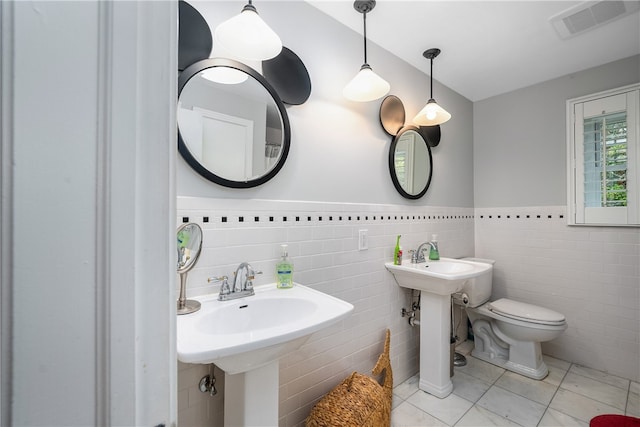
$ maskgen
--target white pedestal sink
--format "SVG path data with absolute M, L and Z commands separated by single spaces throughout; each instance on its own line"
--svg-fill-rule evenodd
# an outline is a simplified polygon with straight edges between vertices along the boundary
M 290 289 L 277 289 L 275 284 L 255 287 L 255 295 L 228 301 L 217 301 L 217 294 L 196 298 L 201 303 L 202 309 L 195 313 L 179 316 L 177 320 L 177 347 L 178 359 L 185 363 L 215 364 L 225 372 L 225 426 L 253 426 L 278 425 L 279 357 L 299 348 L 315 332 L 334 324 L 350 315 L 354 308 L 351 304 L 326 294 L 298 284 Z
M 443 398 L 449 395 L 454 388 L 449 376 L 451 323 L 450 319 L 451 307 L 451 294 L 458 292 L 462 289 L 466 280 L 470 280 L 492 268 L 491 265 L 464 260 L 442 258 L 437 261 L 430 261 L 414 264 L 407 260 L 400 265 L 386 262 L 385 267 L 393 274 L 398 285 L 404 287 L 421 291 L 420 350 L 420 375 L 419 388 L 439 398 Z

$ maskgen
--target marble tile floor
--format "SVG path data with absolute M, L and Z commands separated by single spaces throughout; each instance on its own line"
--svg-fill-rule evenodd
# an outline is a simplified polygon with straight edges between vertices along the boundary
M 624 414 L 640 418 L 640 383 L 632 381 L 550 357 L 544 356 L 550 372 L 546 378 L 540 381 L 530 379 L 477 359 L 467 354 L 467 366 L 454 368 L 453 393 L 442 400 L 418 389 L 418 374 L 394 388 L 391 424 L 396 427 L 433 426 L 538 426 L 542 427 L 581 426 L 588 427 L 590 418 L 600 414 Z

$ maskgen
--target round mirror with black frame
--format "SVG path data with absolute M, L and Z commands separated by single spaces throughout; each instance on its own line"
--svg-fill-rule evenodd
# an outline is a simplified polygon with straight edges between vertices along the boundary
M 199 61 L 189 66 L 180 74 L 178 82 L 178 150 L 187 163 L 198 173 L 208 180 L 223 186 L 234 188 L 250 188 L 263 184 L 275 176 L 284 165 L 290 148 L 290 126 L 285 106 L 272 86 L 255 70 L 240 62 L 224 58 L 214 58 Z
M 397 191 L 404 197 L 410 199 L 417 199 L 423 196 L 428 189 L 431 181 L 433 166 L 430 147 L 424 139 L 418 127 L 412 125 L 408 125 L 401 128 L 395 136 L 391 144 L 389 154 L 389 168 L 392 181 Z
M 382 101 L 379 115 L 381 124 L 386 133 L 393 136 L 389 152 L 389 169 L 393 185 L 402 196 L 409 199 L 417 199 L 423 196 L 428 189 L 431 181 L 433 166 L 431 147 L 428 139 L 429 135 L 425 134 L 423 127 L 419 127 L 412 125 L 403 125 L 406 117 L 402 101 L 394 95 L 389 95 Z

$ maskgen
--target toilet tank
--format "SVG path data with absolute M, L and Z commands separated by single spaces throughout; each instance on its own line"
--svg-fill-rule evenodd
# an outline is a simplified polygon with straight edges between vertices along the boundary
M 466 281 L 463 286 L 462 292 L 466 293 L 469 299 L 468 306 L 474 308 L 483 304 L 491 299 L 492 285 L 493 267 L 481 275 Z M 496 261 L 494 260 L 475 258 L 462 258 L 465 260 L 484 263 L 493 265 Z

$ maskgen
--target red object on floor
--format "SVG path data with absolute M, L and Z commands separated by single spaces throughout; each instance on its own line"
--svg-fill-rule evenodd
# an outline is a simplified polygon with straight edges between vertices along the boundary
M 622 415 L 607 414 L 597 416 L 591 419 L 590 423 L 590 427 L 640 427 L 640 418 L 631 417 Z

